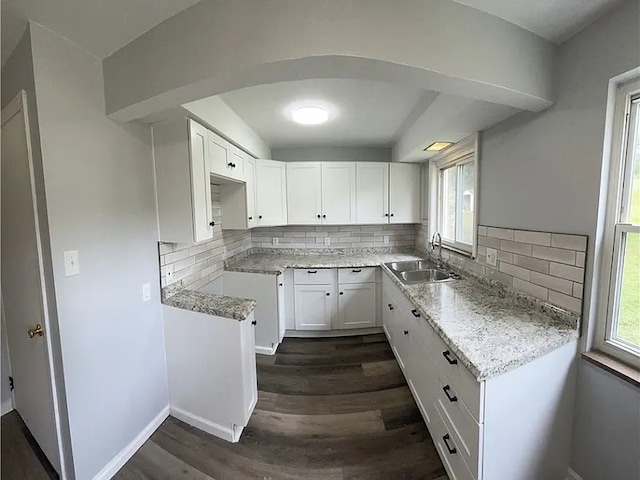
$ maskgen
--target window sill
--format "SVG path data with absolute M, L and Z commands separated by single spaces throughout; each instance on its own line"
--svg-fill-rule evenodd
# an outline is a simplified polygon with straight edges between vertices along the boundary
M 467 258 L 472 259 L 474 258 L 472 252 L 470 251 L 464 250 L 451 245 L 446 243 L 442 243 L 442 249 L 449 252 L 452 252 L 458 255 L 463 256 Z
M 606 354 L 596 350 L 582 353 L 582 358 L 586 361 L 598 367 L 599 367 L 638 388 L 640 388 L 640 371 Z

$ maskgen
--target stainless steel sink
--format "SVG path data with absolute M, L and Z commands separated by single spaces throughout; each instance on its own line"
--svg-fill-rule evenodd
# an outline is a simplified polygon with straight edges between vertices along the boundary
M 434 269 L 435 265 L 429 262 L 422 260 L 416 261 L 404 261 L 387 263 L 388 267 L 395 272 L 417 271 L 418 270 Z
M 404 271 L 399 274 L 402 281 L 408 284 L 441 282 L 452 279 L 449 273 L 435 269 L 425 269 L 427 270 Z
M 446 271 L 436 267 L 433 263 L 421 259 L 416 261 L 410 261 L 392 262 L 384 264 L 404 283 L 409 284 L 430 283 L 445 282 L 460 279 L 458 275 Z

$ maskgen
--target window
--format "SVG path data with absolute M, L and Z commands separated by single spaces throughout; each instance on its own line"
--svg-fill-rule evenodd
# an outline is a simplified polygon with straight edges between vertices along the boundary
M 613 131 L 609 169 L 607 204 L 603 248 L 603 261 L 600 315 L 602 319 L 600 327 L 599 348 L 623 361 L 638 366 L 640 361 L 640 81 L 636 79 L 618 87 L 614 110 Z
M 431 190 L 431 235 L 438 231 L 441 235 L 444 247 L 467 254 L 475 256 L 477 187 L 476 171 L 477 161 L 477 136 L 473 135 L 459 142 L 432 158 L 430 164 Z

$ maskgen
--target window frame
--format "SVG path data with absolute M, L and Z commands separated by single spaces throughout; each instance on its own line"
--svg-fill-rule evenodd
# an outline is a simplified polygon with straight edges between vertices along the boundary
M 622 216 L 629 214 L 623 210 L 629 205 L 631 194 L 634 144 L 629 140 L 639 118 L 631 115 L 633 109 L 640 109 L 640 68 L 610 81 L 608 132 L 611 136 L 605 140 L 605 160 L 602 173 L 606 199 L 604 218 L 604 231 L 601 251 L 600 282 L 595 282 L 594 291 L 597 295 L 597 307 L 595 348 L 639 369 L 640 365 L 640 346 L 635 346 L 615 337 L 622 275 L 621 269 L 625 243 L 623 238 L 626 233 L 640 233 L 640 225 L 633 225 Z
M 430 159 L 429 166 L 429 239 L 437 232 L 441 233 L 443 248 L 475 259 L 477 255 L 477 240 L 479 197 L 479 133 L 476 133 L 447 148 Z M 451 241 L 442 235 L 442 204 L 443 196 L 442 171 L 454 167 L 460 167 L 471 163 L 474 170 L 474 205 L 472 219 L 473 231 L 471 244 L 466 244 L 455 239 Z M 462 205 L 464 192 L 459 188 L 457 188 L 456 209 L 458 213 L 458 205 Z M 461 219 L 456 213 L 456 232 L 461 223 Z M 457 187 L 462 183 L 459 177 L 456 182 Z M 460 176 L 462 172 L 457 170 L 456 175 Z

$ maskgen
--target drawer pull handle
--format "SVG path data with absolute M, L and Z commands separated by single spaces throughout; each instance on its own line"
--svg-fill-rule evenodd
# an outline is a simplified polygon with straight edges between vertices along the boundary
M 448 385 L 447 385 L 443 387 L 443 390 L 445 394 L 450 402 L 457 402 L 457 396 L 452 396 L 448 393 L 451 389 L 452 388 Z
M 236 164 L 231 162 L 230 161 L 227 165 L 232 168 L 235 168 L 236 166 Z
M 457 449 L 455 447 L 453 448 L 450 447 L 448 442 L 450 438 L 450 434 L 446 434 L 442 437 L 449 454 L 455 454 L 457 453 Z
M 404 335 L 408 335 L 409 333 L 409 331 L 408 330 L 404 330 Z
M 450 365 L 455 365 L 458 363 L 457 359 L 453 358 L 450 357 L 451 353 L 450 350 L 445 350 L 447 351 L 442 352 L 442 354 L 446 360 L 447 360 Z
M 317 272 L 317 270 L 310 270 L 306 272 L 309 274 L 316 274 Z
M 420 315 L 416 309 L 414 309 L 411 311 L 415 318 L 416 317 L 420 317 Z
M 393 310 L 393 308 L 392 304 L 388 304 L 388 306 L 389 310 Z
M 360 273 L 363 271 L 360 269 L 354 269 L 353 268 L 352 273 Z

